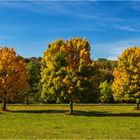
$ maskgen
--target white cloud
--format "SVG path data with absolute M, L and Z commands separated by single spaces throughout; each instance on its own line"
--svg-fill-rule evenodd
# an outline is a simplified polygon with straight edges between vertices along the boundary
M 27 0 L 24 1 L 26 2 L 20 1 L 8 0 L 10 1 L 0 1 L 0 7 L 4 7 L 15 8 L 19 8 L 28 7 L 29 5 L 27 2 L 26 4 Z
M 78 1 L 73 3 L 69 1 L 66 2 L 62 1 L 50 1 L 42 0 L 38 1 L 36 0 L 32 1 L 30 0 L 20 1 L 16 0 L 18 1 L 14 1 L 10 0 L 12 1 L 4 1 L 0 2 L 0 7 L 7 7 L 11 8 L 22 9 L 33 12 L 45 14 L 51 13 L 56 14 L 65 14 L 73 12 L 72 13 L 75 11 L 71 11 L 71 8 L 75 7 L 73 6 L 78 6 L 78 2 L 79 4 L 83 4 L 83 3 Z M 80 8 L 79 6 L 78 8 Z
M 140 29 L 136 29 L 132 27 L 128 26 L 127 26 L 113 25 L 115 26 L 112 26 L 117 29 L 124 30 L 125 31 L 136 32 L 140 32 Z
M 36 0 L 32 1 L 28 0 L 22 1 L 16 1 L 10 0 L 12 1 L 4 1 L 0 2 L 0 6 L 5 7 L 13 8 L 22 9 L 33 12 L 44 14 L 59 14 L 72 15 L 75 17 L 85 19 L 93 19 L 106 22 L 119 22 L 130 21 L 128 20 L 116 17 L 113 17 L 100 12 L 99 8 L 106 8 L 101 6 L 103 5 L 97 1 L 83 1 L 79 0 L 67 1 L 62 1 L 56 0 L 52 1 L 40 0 L 41 1 Z M 90 13 L 86 12 L 91 10 L 92 9 L 94 9 L 95 12 L 94 13 L 91 11 Z M 90 4 L 90 2 L 92 2 L 93 5 Z
M 131 8 L 134 10 L 138 11 L 139 13 L 140 9 L 140 1 L 133 1 Z
M 128 20 L 116 17 L 113 17 L 102 14 L 103 15 L 88 15 L 90 14 L 86 15 L 82 13 L 83 14 L 75 14 L 78 16 L 82 18 L 89 19 L 94 19 L 107 22 L 112 22 L 110 21 L 115 22 L 128 22 L 131 20 L 126 19 Z
M 116 42 L 100 44 L 95 44 L 93 48 L 91 48 L 91 51 L 93 56 L 97 54 L 100 54 L 96 57 L 98 58 L 100 57 L 101 59 L 101 57 L 113 60 L 117 60 L 120 54 L 127 48 L 135 46 L 139 47 L 140 45 L 140 39 L 132 39 L 128 40 L 124 40 Z

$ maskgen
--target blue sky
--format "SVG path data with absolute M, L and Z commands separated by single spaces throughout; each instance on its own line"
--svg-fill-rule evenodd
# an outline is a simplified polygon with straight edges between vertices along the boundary
M 42 56 L 44 50 L 47 48 L 48 44 L 58 38 L 61 38 L 65 40 L 72 37 L 76 37 L 87 38 L 90 44 L 91 48 L 91 58 L 94 59 L 100 58 L 117 59 L 117 58 L 125 48 L 132 46 L 140 46 L 140 1 L 76 1 L 47 1 L 43 0 L 37 1 L 25 0 L 27 1 L 0 1 L 0 46 L 13 47 L 18 54 L 27 57 L 37 56 Z

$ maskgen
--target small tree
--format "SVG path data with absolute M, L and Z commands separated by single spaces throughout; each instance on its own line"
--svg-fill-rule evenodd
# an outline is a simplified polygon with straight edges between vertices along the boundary
M 24 94 L 28 89 L 27 78 L 28 74 L 27 73 L 25 64 L 22 58 L 18 56 L 16 56 L 16 54 L 12 48 L 8 48 L 4 47 L 6 48 L 0 48 L 0 97 L 2 98 L 3 102 L 3 106 L 2 110 L 5 111 L 6 111 L 6 105 L 9 100 L 16 98 L 16 97 Z
M 73 114 L 73 102 L 78 102 L 82 96 L 83 92 L 85 94 L 87 93 L 84 91 L 89 91 L 93 92 L 94 87 L 93 87 L 92 83 L 92 79 L 96 79 L 96 70 L 94 62 L 92 63 L 91 59 L 90 58 L 90 52 L 89 54 L 90 47 L 86 39 L 83 40 L 79 38 L 74 38 L 76 39 L 72 39 L 65 41 L 59 39 L 49 45 L 47 50 L 44 53 L 44 55 L 42 61 L 42 70 L 41 74 L 42 78 L 41 80 L 42 88 L 42 97 L 46 99 L 49 98 L 53 97 L 55 98 L 59 97 L 60 99 L 62 98 L 66 100 L 69 100 L 70 104 L 70 114 Z M 92 94 L 96 99 L 97 93 L 97 92 L 96 92 Z
M 120 101 L 132 102 L 136 102 L 136 99 L 140 99 L 140 48 L 136 47 L 131 47 L 133 48 L 129 48 L 124 51 L 119 58 L 118 62 L 118 66 L 115 68 L 113 73 L 114 75 L 113 89 L 114 93 L 113 95 L 114 95 L 115 100 Z M 136 107 L 139 108 L 139 107 L 140 106 Z
M 111 84 L 106 81 L 102 82 L 100 85 L 100 89 L 101 97 L 100 98 L 101 102 L 105 103 L 109 103 L 113 102 L 113 100 L 112 89 Z
M 29 98 L 31 95 L 34 96 L 39 92 L 38 83 L 39 85 L 40 75 L 40 63 L 37 59 L 33 58 L 35 59 L 31 59 L 29 63 L 27 63 L 26 68 L 29 74 L 28 78 L 27 82 L 28 81 L 29 86 L 29 90 L 27 94 L 26 93 L 27 99 L 27 105 L 29 105 Z

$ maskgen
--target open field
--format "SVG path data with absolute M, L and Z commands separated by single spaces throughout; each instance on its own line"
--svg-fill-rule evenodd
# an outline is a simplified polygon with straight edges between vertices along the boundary
M 43 139 L 41 138 L 48 139 L 87 139 L 140 139 L 140 111 L 135 110 L 135 105 L 74 105 L 75 115 L 65 115 L 65 111 L 69 109 L 69 105 L 32 105 L 28 106 L 24 105 L 8 105 L 8 111 L 4 112 L 0 111 L 0 139 L 23 139 L 21 138 L 28 139 L 32 139 L 34 138 Z

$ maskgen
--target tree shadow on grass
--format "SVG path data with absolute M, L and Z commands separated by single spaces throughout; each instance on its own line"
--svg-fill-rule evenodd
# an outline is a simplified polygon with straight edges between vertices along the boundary
M 89 116 L 103 117 L 140 117 L 140 112 L 136 113 L 115 113 L 105 112 L 101 111 L 103 112 L 93 111 L 75 111 L 74 114 L 76 116 L 87 116 L 91 117 Z
M 93 117 L 91 116 L 98 117 L 140 117 L 140 111 L 136 113 L 113 113 L 101 111 L 81 111 L 75 110 L 73 114 L 73 116 L 84 116 Z M 28 113 L 41 114 L 46 113 L 46 114 L 61 113 L 68 114 L 68 110 L 7 110 L 7 112 L 18 113 Z
M 65 110 L 7 110 L 7 112 L 18 113 L 33 113 L 37 114 L 50 113 L 64 113 L 67 111 Z

